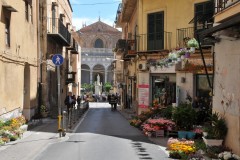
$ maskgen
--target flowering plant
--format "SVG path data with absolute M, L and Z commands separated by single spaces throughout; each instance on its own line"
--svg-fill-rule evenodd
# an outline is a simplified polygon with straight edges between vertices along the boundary
M 202 134 L 203 130 L 200 128 L 196 128 L 192 131 L 199 134 Z
M 197 40 L 194 38 L 190 39 L 187 43 L 187 46 L 190 47 L 192 47 L 199 48 L 199 44 Z
M 149 123 L 153 125 L 156 125 L 161 126 L 167 128 L 168 127 L 172 128 L 175 127 L 175 123 L 171 120 L 166 119 L 162 118 L 158 118 L 160 119 L 148 119 L 147 123 Z
M 240 157 L 238 155 L 234 154 L 233 153 L 228 151 L 224 151 L 225 152 L 221 152 L 219 155 L 218 153 L 218 158 L 222 160 L 230 160 L 228 159 L 235 160 L 240 160 Z
M 130 125 L 134 126 L 135 127 L 139 127 L 142 123 L 142 121 L 138 119 L 133 119 L 131 120 L 130 121 Z
M 180 152 L 179 151 L 184 153 L 187 154 L 195 153 L 196 150 L 194 145 L 194 141 L 184 140 L 182 141 L 176 141 L 173 143 L 169 143 L 168 141 L 169 147 L 168 149 L 171 151 L 176 151 Z

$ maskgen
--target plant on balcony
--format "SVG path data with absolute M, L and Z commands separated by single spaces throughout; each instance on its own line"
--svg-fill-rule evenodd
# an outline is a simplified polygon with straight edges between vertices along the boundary
M 194 38 L 191 39 L 187 42 L 187 46 L 190 47 L 199 48 L 199 44 L 197 40 Z

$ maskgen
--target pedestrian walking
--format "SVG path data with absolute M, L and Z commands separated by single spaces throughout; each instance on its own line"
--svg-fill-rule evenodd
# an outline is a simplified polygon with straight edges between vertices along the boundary
M 69 116 L 70 110 L 71 110 L 73 106 L 72 103 L 73 99 L 72 101 L 72 92 L 68 92 L 68 95 L 66 97 L 64 102 L 67 107 L 67 108 L 68 118 Z
M 110 96 L 109 97 L 109 104 L 111 104 L 111 109 L 114 110 L 112 109 L 116 110 L 117 106 L 117 96 L 113 94 Z

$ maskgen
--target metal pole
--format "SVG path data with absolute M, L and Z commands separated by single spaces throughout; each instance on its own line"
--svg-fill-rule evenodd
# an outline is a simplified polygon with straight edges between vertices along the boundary
M 57 73 L 58 87 L 58 126 L 59 136 L 61 137 L 62 128 L 61 123 L 62 116 L 61 113 L 61 97 L 60 88 L 61 90 L 60 81 L 60 66 L 57 66 Z

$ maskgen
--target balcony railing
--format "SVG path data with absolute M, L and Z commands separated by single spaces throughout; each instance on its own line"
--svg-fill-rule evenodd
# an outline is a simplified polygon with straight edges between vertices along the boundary
M 215 1 L 216 5 L 216 10 L 215 11 L 216 13 L 220 12 L 225 9 L 233 5 L 238 2 L 240 2 L 240 0 L 217 0 Z
M 196 38 L 196 33 L 197 33 L 201 31 L 205 30 L 212 27 L 214 25 L 211 23 L 207 24 L 201 25 L 195 27 L 183 28 L 177 29 L 177 36 L 176 38 L 177 42 L 176 44 L 181 48 L 187 47 L 187 41 L 192 38 Z M 206 42 L 202 42 L 203 46 L 205 43 Z
M 137 51 L 143 51 L 160 50 L 167 50 L 171 49 L 172 32 L 165 32 L 164 30 L 164 32 L 152 34 L 141 34 L 137 35 L 135 39 L 136 39 L 136 44 L 135 46 Z
M 188 27 L 190 28 L 185 28 L 177 29 L 177 45 L 181 48 L 182 48 L 186 47 L 186 43 L 188 39 L 193 38 L 194 38 L 194 27 Z
M 62 21 L 61 22 L 59 18 L 48 18 L 47 21 L 47 31 L 48 35 L 53 36 L 51 37 L 56 37 L 56 41 L 57 40 L 63 45 L 69 46 L 71 42 L 71 35 L 67 28 L 68 27 L 65 27 Z

